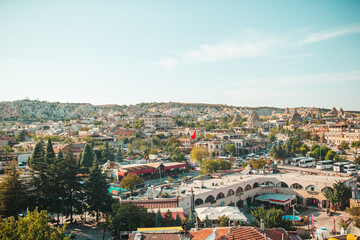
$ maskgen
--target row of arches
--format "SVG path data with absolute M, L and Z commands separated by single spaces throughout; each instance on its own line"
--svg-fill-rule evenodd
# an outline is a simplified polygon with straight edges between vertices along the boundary
M 244 192 L 252 189 L 257 188 L 260 186 L 274 186 L 283 188 L 300 189 L 304 189 L 302 185 L 298 183 L 295 183 L 289 186 L 284 182 L 280 182 L 276 184 L 270 181 L 266 181 L 260 184 L 256 182 L 252 186 L 249 184 L 246 185 L 244 190 L 242 187 L 238 187 L 235 192 L 233 189 L 229 189 L 226 195 L 225 194 L 221 192 L 216 195 L 216 198 L 212 195 L 207 196 L 207 197 L 204 202 L 204 200 L 200 198 L 199 198 L 195 200 L 195 206 L 201 205 L 205 203 L 210 203 L 220 199 Z M 310 191 L 319 191 L 318 187 L 314 185 L 308 185 L 305 189 L 305 190 Z M 332 189 L 331 187 L 325 187 L 320 191 L 323 192 Z

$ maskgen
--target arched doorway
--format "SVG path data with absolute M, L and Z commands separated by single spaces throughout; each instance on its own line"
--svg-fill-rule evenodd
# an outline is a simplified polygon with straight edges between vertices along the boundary
M 238 187 L 236 191 L 236 194 L 242 193 L 243 192 L 243 188 L 242 187 Z
M 248 183 L 245 188 L 245 191 L 251 190 L 251 187 Z
M 221 191 L 217 196 L 216 198 L 217 200 L 220 199 L 225 198 L 225 196 Z
M 290 188 L 295 189 L 303 189 L 303 186 L 297 183 L 295 183 L 291 185 Z
M 287 188 L 289 188 L 289 186 L 284 182 L 280 182 L 276 184 L 276 187 Z
M 201 205 L 205 203 L 204 202 L 201 198 L 199 198 L 195 200 L 195 206 Z
M 233 190 L 231 189 L 230 189 L 227 194 L 227 197 L 231 196 L 235 194 Z
M 253 185 L 253 188 L 258 188 L 259 187 L 259 183 L 257 182 L 256 181 Z
M 210 203 L 215 201 L 215 198 L 211 195 L 210 195 L 205 199 L 205 203 Z

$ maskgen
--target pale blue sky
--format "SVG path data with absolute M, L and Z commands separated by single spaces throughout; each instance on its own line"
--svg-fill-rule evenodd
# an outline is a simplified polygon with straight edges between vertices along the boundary
M 241 106 L 266 106 L 287 107 L 304 106 L 327 107 L 342 107 L 346 110 L 360 110 L 360 1 L 275 1 L 265 0 L 233 1 L 211 0 L 145 1 L 75 1 L 71 0 L 51 1 L 0 1 L 0 81 L 1 87 L 0 102 L 26 98 L 66 102 L 87 102 L 95 104 L 133 104 L 141 102 L 175 101 L 180 102 L 218 103 Z

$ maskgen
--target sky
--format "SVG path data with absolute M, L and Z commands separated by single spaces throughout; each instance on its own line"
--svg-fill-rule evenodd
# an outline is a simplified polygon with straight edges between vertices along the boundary
M 26 98 L 62 102 L 85 102 L 95 104 L 134 104 L 142 102 L 176 102 L 226 104 L 235 106 L 304 107 L 341 108 L 360 111 L 360 1 L 304 0 L 300 1 L 252 0 L 247 1 L 181 0 L 173 1 L 151 0 L 135 1 L 109 0 L 95 1 L 89 0 L 35 1 L 0 0 L 0 101 L 12 101 Z

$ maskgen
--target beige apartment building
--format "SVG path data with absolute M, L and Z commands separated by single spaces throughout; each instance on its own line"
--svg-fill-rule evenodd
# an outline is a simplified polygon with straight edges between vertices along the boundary
M 144 119 L 144 123 L 145 127 L 149 128 L 166 127 L 171 125 L 171 117 L 162 115 L 147 115 Z
M 328 144 L 339 145 L 344 141 L 350 144 L 356 141 L 360 141 L 360 128 L 354 124 L 335 124 L 329 126 L 329 131 L 324 133 L 325 137 L 326 140 Z

